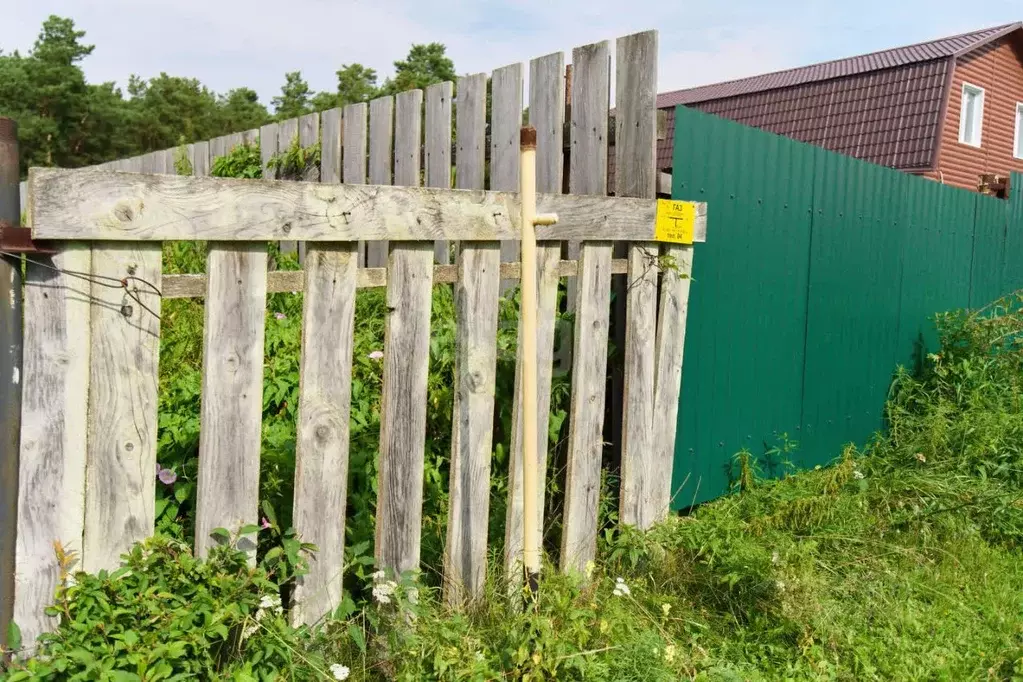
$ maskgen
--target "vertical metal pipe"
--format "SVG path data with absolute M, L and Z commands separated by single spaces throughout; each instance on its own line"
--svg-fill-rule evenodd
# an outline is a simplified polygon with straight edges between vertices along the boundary
M 20 260 L 0 256 L 0 644 L 6 644 L 8 626 L 13 610 L 21 413 L 22 315 L 22 285 Z M 16 225 L 20 224 L 19 160 L 16 122 L 11 119 L 0 117 L 0 220 Z
M 540 568 L 540 530 L 538 526 L 538 487 L 541 483 L 538 479 L 537 455 L 538 451 L 537 320 L 537 276 L 535 226 L 556 224 L 557 216 L 553 214 L 536 215 L 536 130 L 529 126 L 521 128 L 520 147 L 520 209 L 521 229 L 520 316 L 522 352 L 522 389 L 523 507 L 523 562 L 530 591 L 536 593 Z

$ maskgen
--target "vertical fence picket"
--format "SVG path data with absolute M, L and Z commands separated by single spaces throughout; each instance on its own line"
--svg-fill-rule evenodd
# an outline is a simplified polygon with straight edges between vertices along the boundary
M 24 321 L 22 379 L 22 411 L 16 551 L 14 620 L 20 627 L 24 644 L 31 649 L 39 635 L 57 623 L 43 612 L 51 604 L 60 575 L 54 544 L 58 541 L 66 552 L 81 553 L 84 530 L 90 340 L 89 305 L 89 285 L 81 279 L 29 262 L 24 282 Z M 57 269 L 84 272 L 91 271 L 91 250 L 85 244 L 62 243 L 56 255 L 35 257 Z
M 82 568 L 90 573 L 117 568 L 121 554 L 128 552 L 132 544 L 151 536 L 154 530 L 160 318 L 161 246 L 159 242 L 118 243 L 97 242 L 92 250 L 91 263 L 93 276 L 127 278 L 129 290 L 145 305 L 145 309 L 123 291 L 98 282 L 92 283 L 91 320 L 92 334 L 89 391 L 88 452 Z
M 314 623 L 334 610 L 340 603 L 342 589 L 349 443 L 349 425 L 357 259 L 356 244 L 311 242 L 306 255 L 299 412 L 297 430 L 295 487 L 294 492 L 294 525 L 305 540 L 318 546 L 318 550 L 310 561 L 309 572 L 297 580 L 294 597 L 293 621 L 297 624 Z
M 208 142 L 203 141 L 194 143 L 192 162 L 192 175 L 196 177 L 202 177 L 209 176 L 210 172 L 210 151 Z
M 367 142 L 367 115 L 368 105 L 364 103 L 358 103 L 345 106 L 343 110 L 343 128 L 342 141 L 343 155 L 342 159 L 343 167 L 343 183 L 348 184 L 366 184 Z M 360 266 L 366 264 L 366 245 L 361 240 L 358 244 L 359 260 Z
M 563 85 L 564 53 L 556 53 L 530 61 L 529 121 L 537 132 L 537 192 L 560 193 L 562 189 L 563 161 L 564 91 Z M 539 242 L 537 248 L 538 285 L 537 340 L 538 355 L 537 362 L 537 431 L 538 437 L 537 454 L 538 490 L 537 513 L 539 517 L 535 526 L 542 536 L 548 444 L 548 428 L 553 368 L 556 309 L 559 279 L 557 269 L 561 253 L 561 242 Z M 505 572 L 515 587 L 520 580 L 523 543 L 524 539 L 522 473 L 523 466 L 521 377 L 522 359 L 520 341 L 516 361 L 515 386 L 505 536 Z M 536 538 L 537 546 L 542 546 L 540 538 Z
M 299 142 L 301 147 L 306 150 L 314 147 L 319 143 L 320 131 L 320 115 L 317 111 L 299 117 Z M 309 182 L 320 182 L 320 164 L 307 164 L 302 176 L 303 180 Z M 298 257 L 300 265 L 305 263 L 306 243 L 298 243 Z
M 244 133 L 238 132 L 226 136 L 225 147 L 225 156 L 230 154 L 234 149 L 244 144 Z
M 387 303 L 390 311 L 386 321 L 385 338 L 375 554 L 378 565 L 400 573 L 419 568 L 424 475 L 425 437 L 433 266 L 433 248 L 429 242 L 391 244 L 388 262 Z M 399 135 L 397 156 L 413 161 L 402 166 L 402 174 L 395 179 L 401 185 L 418 185 L 422 116 L 422 91 L 411 91 L 398 96 Z
M 178 148 L 171 148 L 159 152 L 162 162 L 162 173 L 165 174 L 171 175 L 175 174 L 175 161 Z
M 259 137 L 262 172 L 263 179 L 275 179 L 275 173 L 270 167 L 271 158 L 277 153 L 278 147 L 279 123 L 270 123 L 261 127 Z
M 586 242 L 581 245 L 577 283 L 577 298 L 574 343 L 564 526 L 561 549 L 561 568 L 567 572 L 583 572 L 586 564 L 595 558 L 602 449 L 610 294 L 611 242 Z M 570 190 L 573 194 L 606 195 L 610 44 L 606 41 L 574 49 L 573 54 L 571 127 Z
M 655 434 L 668 428 L 668 424 L 654 424 L 656 314 L 659 246 L 654 242 L 635 242 L 628 246 L 627 300 L 625 329 L 620 508 L 620 519 L 624 523 L 646 529 L 657 519 L 657 513 L 653 507 L 653 488 L 661 486 L 670 476 L 670 466 L 666 471 L 659 469 L 658 452 L 654 446 Z M 657 32 L 651 31 L 621 38 L 617 41 L 616 84 L 615 193 L 621 197 L 656 198 L 656 87 Z
M 211 171 L 215 160 L 226 155 L 227 151 L 227 136 L 221 136 L 210 140 L 210 163 Z
M 523 76 L 521 64 L 513 64 L 493 71 L 491 82 L 492 101 L 490 135 L 490 190 L 518 191 L 519 169 L 519 143 L 522 120 L 522 98 Z M 518 262 L 520 250 L 518 242 L 505 241 L 501 243 L 501 261 L 506 262 Z M 515 286 L 514 280 L 501 281 L 501 293 Z
M 451 187 L 451 149 L 452 133 L 451 129 L 453 86 L 452 82 L 442 82 L 427 87 L 425 91 L 426 114 L 425 159 L 426 185 L 430 187 L 437 187 L 447 189 Z M 445 240 L 437 240 L 434 244 L 436 264 L 450 264 L 449 242 Z
M 456 146 L 455 173 L 455 188 L 460 189 L 483 189 L 485 180 L 486 130 L 486 93 L 487 79 L 486 74 L 481 73 L 462 77 L 458 80 L 456 95 L 457 99 L 455 140 Z
M 376 185 L 392 185 L 392 144 L 394 133 L 394 97 L 387 96 L 372 100 L 369 105 L 370 126 L 369 145 L 369 183 Z M 366 267 L 383 267 L 388 261 L 388 247 L 386 241 L 373 241 L 367 243 Z
M 299 140 L 300 146 L 304 149 L 308 149 L 314 147 L 319 141 L 320 114 L 315 112 L 301 116 L 299 120 Z M 310 165 L 305 170 L 303 177 L 304 180 L 317 183 L 320 179 L 320 169 L 318 165 Z
M 656 427 L 653 445 L 656 458 L 653 463 L 655 471 L 663 472 L 660 478 L 653 477 L 648 505 L 655 521 L 665 517 L 672 501 L 671 474 L 674 462 L 677 422 L 681 393 L 681 376 L 693 258 L 693 245 L 665 245 L 664 256 L 674 266 L 664 271 L 661 278 L 660 303 L 655 353 L 656 360 L 653 422 Z
M 342 593 L 349 442 L 349 427 L 356 277 L 358 263 L 357 246 L 352 243 L 329 243 L 313 242 L 307 244 L 304 267 L 305 277 L 299 411 L 297 431 L 294 525 L 304 539 L 318 546 L 318 551 L 310 559 L 309 572 L 296 580 L 292 618 L 297 625 L 317 622 L 339 605 Z M 321 182 L 340 183 L 341 109 L 323 112 Z
M 320 140 L 321 146 L 320 181 L 326 183 L 341 183 L 341 135 L 342 113 L 341 108 L 335 108 L 321 113 L 321 136 Z
M 210 243 L 207 261 L 207 286 L 205 307 L 200 445 L 195 545 L 197 554 L 203 557 L 214 543 L 209 533 L 221 526 L 234 534 L 240 526 L 256 522 L 258 513 L 259 459 L 261 440 L 262 392 L 267 251 L 265 243 L 220 243 Z M 246 537 L 239 546 L 254 552 L 254 537 Z
M 452 425 L 450 496 L 444 567 L 444 597 L 449 604 L 455 605 L 481 597 L 486 573 L 496 360 L 496 343 L 501 253 L 500 242 L 473 241 L 460 243 L 458 251 L 458 280 L 455 286 L 456 328 L 456 355 Z M 459 147 L 458 168 L 460 188 L 482 188 L 484 179 L 481 153 L 485 151 L 486 110 L 485 105 L 486 76 L 482 74 L 460 80 L 457 136 Z M 507 186 L 506 153 L 502 153 L 500 181 Z M 517 160 L 518 147 L 516 143 L 513 153 Z
M 284 153 L 291 149 L 292 145 L 299 143 L 299 119 L 293 118 L 279 122 L 278 130 L 277 147 L 276 152 Z M 298 243 L 295 241 L 280 241 L 280 254 L 294 254 L 297 259 L 298 255 Z

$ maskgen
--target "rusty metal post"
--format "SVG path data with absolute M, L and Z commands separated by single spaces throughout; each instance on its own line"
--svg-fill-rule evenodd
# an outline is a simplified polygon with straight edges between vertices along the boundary
M 22 318 L 22 283 L 20 261 L 13 258 L 0 257 L 0 644 L 6 644 L 8 626 L 13 612 L 21 410 Z M 16 225 L 20 224 L 19 155 L 16 123 L 12 119 L 0 117 L 0 220 Z

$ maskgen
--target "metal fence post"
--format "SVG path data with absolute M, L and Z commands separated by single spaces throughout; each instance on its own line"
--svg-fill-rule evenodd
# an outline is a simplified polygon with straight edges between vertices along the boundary
M 0 257 L 0 644 L 6 644 L 8 626 L 13 612 L 21 408 L 22 318 L 22 280 L 20 260 L 9 257 Z M 0 117 L 0 220 L 15 225 L 20 225 L 19 160 L 16 123 L 12 119 Z

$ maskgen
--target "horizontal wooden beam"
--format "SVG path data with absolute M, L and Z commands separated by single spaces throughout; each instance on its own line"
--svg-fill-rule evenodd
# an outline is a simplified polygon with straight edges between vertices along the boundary
M 29 176 L 33 238 L 41 239 L 101 240 L 322 241 L 392 240 L 397 241 L 470 240 L 518 240 L 520 233 L 517 194 L 508 192 L 319 183 L 140 174 L 88 169 L 74 170 L 32 168 Z M 537 239 L 621 241 L 650 240 L 654 234 L 655 200 L 649 199 L 550 194 L 538 196 L 538 213 L 557 213 L 558 224 L 536 228 Z M 695 234 L 706 233 L 698 226 Z
M 185 274 L 181 275 L 164 275 L 162 279 L 162 297 L 166 299 L 173 298 L 197 298 L 206 296 L 207 277 L 203 274 Z M 269 271 L 267 275 L 267 293 L 300 292 L 304 290 L 305 276 L 304 271 Z M 357 272 L 356 287 L 361 288 L 385 287 L 387 283 L 387 268 L 360 268 Z M 453 283 L 457 281 L 457 265 L 434 265 L 433 283 Z M 501 280 L 517 280 L 520 276 L 520 262 L 501 263 Z M 578 262 L 573 260 L 563 260 L 558 265 L 558 277 L 568 277 L 577 275 Z M 612 274 L 627 274 L 628 262 L 625 258 L 612 261 Z

